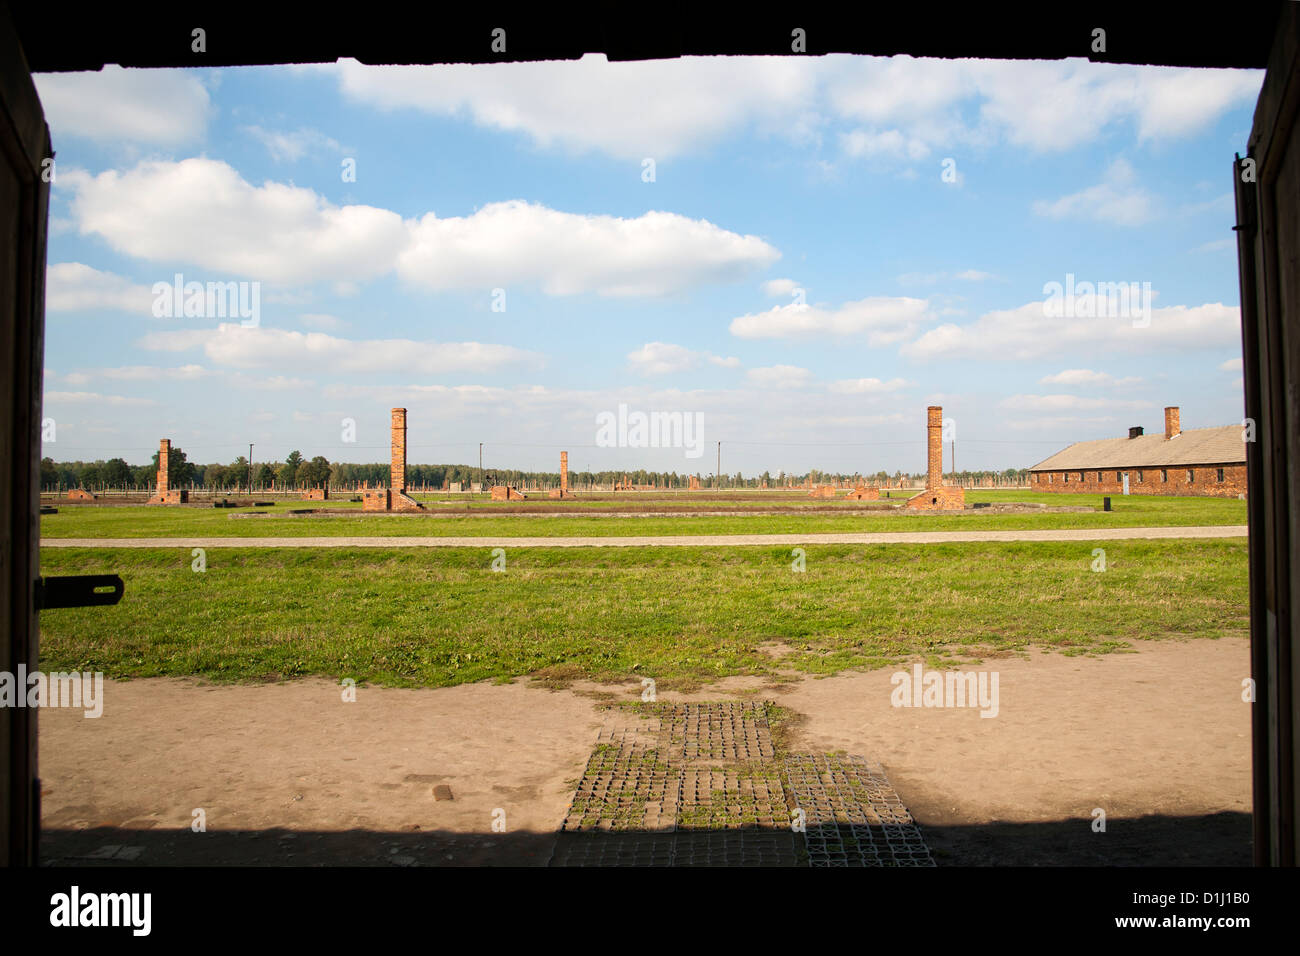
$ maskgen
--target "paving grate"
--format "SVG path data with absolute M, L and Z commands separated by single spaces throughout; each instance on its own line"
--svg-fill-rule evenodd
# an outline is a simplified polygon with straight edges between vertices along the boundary
M 785 756 L 786 782 L 794 809 L 804 811 L 804 836 L 809 866 L 935 866 L 933 859 L 921 833 L 879 765 L 868 762 L 863 757 L 794 752 Z
M 772 742 L 766 705 L 749 702 L 662 704 L 644 718 L 615 713 L 598 737 L 559 833 L 551 862 L 552 866 L 791 866 L 805 858 L 811 866 L 853 866 L 934 865 L 920 832 L 880 768 L 860 758 L 818 754 L 788 754 L 778 761 Z M 806 832 L 797 835 L 790 825 L 793 808 L 804 810 Z
M 730 762 L 773 759 L 774 753 L 765 705 L 755 702 L 715 702 L 711 703 L 666 705 L 660 715 L 660 734 L 666 738 L 665 750 L 685 760 L 710 760 Z

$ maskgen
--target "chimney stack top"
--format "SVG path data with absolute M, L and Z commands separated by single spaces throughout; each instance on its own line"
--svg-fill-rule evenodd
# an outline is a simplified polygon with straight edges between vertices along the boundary
M 1180 416 L 1179 407 L 1175 406 L 1169 406 L 1164 409 L 1165 415 L 1165 439 L 1168 440 L 1176 437 L 1181 433 L 1180 424 Z

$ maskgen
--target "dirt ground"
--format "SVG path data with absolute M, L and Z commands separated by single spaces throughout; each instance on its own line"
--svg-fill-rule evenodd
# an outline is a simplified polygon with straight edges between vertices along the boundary
M 321 679 L 266 685 L 213 686 L 172 678 L 106 683 L 103 717 L 89 720 L 78 710 L 46 709 L 39 716 L 45 862 L 59 864 L 543 865 L 602 722 L 601 699 L 637 700 L 640 684 L 548 690 L 524 681 L 421 690 L 359 687 L 354 702 L 344 702 L 341 687 Z M 986 719 L 974 708 L 907 708 L 891 706 L 893 669 L 766 685 L 754 679 L 730 679 L 691 696 L 661 691 L 660 701 L 760 696 L 797 713 L 784 729 L 786 749 L 844 751 L 881 762 L 942 865 L 1177 864 L 1250 865 L 1250 705 L 1241 700 L 1242 680 L 1249 675 L 1248 641 L 1141 642 L 1136 652 L 1089 658 L 1034 652 L 965 668 L 998 673 L 998 715 Z M 1106 832 L 1094 832 L 1094 809 L 1106 811 Z M 196 809 L 202 811 L 207 832 L 192 828 Z

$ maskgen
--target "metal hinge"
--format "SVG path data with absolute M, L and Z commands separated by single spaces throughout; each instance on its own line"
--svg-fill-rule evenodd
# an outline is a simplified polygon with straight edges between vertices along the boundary
M 124 593 L 124 581 L 117 575 L 80 575 L 37 578 L 35 584 L 35 604 L 37 611 L 42 610 L 118 604 Z

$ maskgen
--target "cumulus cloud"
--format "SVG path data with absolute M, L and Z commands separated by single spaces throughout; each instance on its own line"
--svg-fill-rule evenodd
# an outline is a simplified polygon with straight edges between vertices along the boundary
M 1131 165 L 1126 160 L 1118 159 L 1111 164 L 1102 183 L 1052 201 L 1037 200 L 1033 204 L 1033 210 L 1038 215 L 1054 219 L 1080 219 L 1125 226 L 1139 226 L 1148 222 L 1156 215 L 1153 196 L 1136 184 L 1136 175 Z
M 439 116 L 466 117 L 479 126 L 522 134 L 539 147 L 599 151 L 621 159 L 664 158 L 705 150 L 722 137 L 747 130 L 780 135 L 795 143 L 816 142 L 830 121 L 851 126 L 839 139 L 848 157 L 883 157 L 915 162 L 946 146 L 984 147 L 1002 141 L 1039 152 L 1061 152 L 1101 138 L 1123 123 L 1133 127 L 1137 143 L 1180 138 L 1203 130 L 1225 111 L 1257 97 L 1264 71 L 1186 69 L 1093 63 L 1081 58 L 1061 61 L 955 60 L 835 55 L 814 58 L 684 57 L 675 60 L 608 63 L 603 55 L 592 54 L 575 61 L 486 65 L 366 66 L 351 60 L 308 68 L 333 75 L 346 99 L 384 110 L 411 109 Z
M 176 69 L 128 69 L 108 64 L 101 71 L 39 74 L 33 77 L 54 141 L 67 137 L 79 137 L 110 144 L 128 143 L 173 146 L 190 143 L 202 137 L 213 111 L 207 90 L 192 71 Z
M 708 352 L 692 350 L 680 345 L 660 342 L 650 342 L 628 354 L 629 364 L 634 371 L 645 376 L 665 375 L 695 368 L 706 362 L 715 366 L 729 368 L 740 367 L 740 358 L 718 356 Z
M 765 281 L 760 287 L 763 294 L 769 297 L 787 297 L 791 295 L 798 286 L 795 280 L 787 278 L 778 278 Z
M 549 295 L 569 295 L 591 292 L 612 296 L 641 296 L 670 294 L 705 283 L 734 281 L 775 261 L 781 254 L 758 236 L 734 234 L 704 220 L 694 220 L 672 213 L 650 211 L 635 219 L 566 213 L 522 201 L 491 203 L 469 216 L 440 218 L 430 212 L 412 227 L 412 241 L 398 259 L 398 273 L 415 284 L 432 289 L 503 286 L 513 282 L 535 282 Z
M 1152 309 L 1148 327 L 1135 327 L 1131 317 L 1055 318 L 1045 316 L 1044 303 L 1039 301 L 1013 309 L 987 312 L 973 323 L 963 326 L 943 324 L 900 346 L 901 354 L 919 359 L 942 358 L 1027 360 L 1091 350 L 1107 354 L 1146 354 L 1176 352 L 1201 348 L 1220 348 L 1240 341 L 1240 309 L 1220 303 Z
M 900 378 L 895 378 L 888 381 L 884 381 L 878 378 L 861 378 L 857 379 L 833 381 L 829 386 L 830 391 L 841 394 L 882 394 L 897 391 L 907 385 L 906 381 Z
M 288 283 L 365 278 L 385 273 L 408 241 L 408 230 L 398 213 L 367 206 L 336 206 L 309 189 L 272 182 L 254 187 L 223 161 L 193 158 L 177 162 L 147 161 L 126 172 L 108 170 L 96 176 L 67 174 L 76 194 L 69 205 L 82 235 L 97 235 L 118 252 L 152 262 L 183 263 L 251 279 Z
M 494 288 L 512 283 L 535 283 L 551 296 L 593 292 L 613 296 L 670 294 L 704 283 L 736 280 L 775 261 L 781 253 L 757 236 L 735 234 L 708 222 L 665 212 L 648 212 L 637 218 L 572 214 L 521 201 L 492 203 L 468 216 L 439 218 L 433 212 L 409 222 L 390 210 L 360 205 L 336 206 L 310 189 L 272 182 L 254 187 L 224 162 L 197 158 L 176 162 L 143 162 L 128 172 L 107 171 L 94 177 L 77 171 L 64 176 L 75 192 L 70 206 L 82 234 L 100 236 L 117 252 L 154 262 L 184 263 L 246 278 L 288 284 L 328 281 L 338 284 L 373 278 L 393 270 L 416 286 L 434 290 Z
M 99 406 L 150 406 L 158 403 L 153 399 L 87 392 L 52 391 L 44 393 L 43 401 L 52 404 L 91 404 Z
M 603 54 L 589 54 L 576 61 L 436 66 L 367 66 L 350 59 L 312 68 L 334 74 L 345 99 L 386 110 L 411 109 L 439 116 L 466 116 L 479 126 L 524 134 L 540 147 L 558 146 L 573 151 L 598 150 L 625 160 L 668 159 L 711 143 L 728 133 L 755 124 L 766 127 L 797 122 L 812 97 L 816 72 L 794 58 L 706 57 L 609 63 Z
M 268 368 L 301 370 L 314 369 L 339 373 L 411 373 L 434 374 L 489 371 L 513 364 L 537 361 L 538 355 L 509 346 L 474 342 L 444 343 L 403 339 L 349 340 L 315 332 L 309 333 L 259 327 L 247 328 L 233 324 L 223 324 L 214 329 L 183 330 L 155 333 L 138 343 L 141 348 L 163 351 L 201 349 L 210 362 L 221 367 L 244 369 Z
M 750 339 L 843 336 L 865 336 L 870 345 L 893 344 L 912 334 L 918 324 L 927 317 L 927 304 L 925 300 L 903 297 L 876 297 L 843 304 L 837 308 L 793 304 L 775 307 L 766 312 L 741 316 L 732 320 L 729 331 L 736 337 Z
M 1084 369 L 1068 369 L 1061 372 L 1046 376 L 1039 380 L 1039 384 L 1054 384 L 1074 386 L 1100 386 L 1136 384 L 1143 380 L 1139 377 L 1130 377 L 1116 378 L 1107 373 Z
M 212 375 L 212 371 L 195 364 L 188 364 L 180 367 L 136 366 L 127 366 L 80 370 L 63 375 L 64 382 L 70 385 L 83 385 L 96 378 L 118 381 L 137 381 L 144 382 L 167 381 L 193 381 Z
M 46 275 L 46 308 L 49 312 L 72 311 L 98 311 L 109 310 L 152 315 L 153 296 L 150 287 L 136 284 L 119 275 L 95 269 L 82 263 L 69 262 L 49 265 Z

